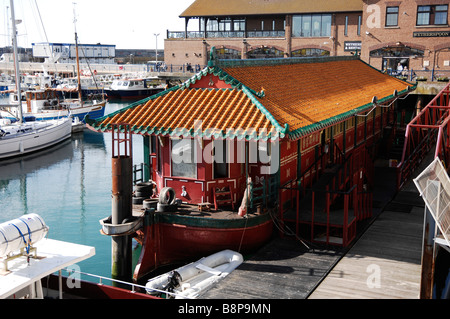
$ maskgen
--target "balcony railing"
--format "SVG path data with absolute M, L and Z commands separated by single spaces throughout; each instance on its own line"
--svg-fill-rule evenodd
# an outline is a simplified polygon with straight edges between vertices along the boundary
M 279 31 L 206 31 L 206 33 L 203 31 L 187 31 L 187 33 L 184 31 L 171 31 L 167 30 L 167 39 L 197 38 L 285 38 L 285 30 Z

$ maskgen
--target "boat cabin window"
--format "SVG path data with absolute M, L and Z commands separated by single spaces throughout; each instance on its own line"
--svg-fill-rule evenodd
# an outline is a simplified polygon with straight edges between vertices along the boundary
M 213 140 L 213 155 L 214 159 L 213 166 L 213 179 L 224 178 L 228 178 L 228 163 L 227 158 L 228 160 L 227 144 L 228 144 L 226 140 Z
M 271 157 L 272 153 L 272 142 L 268 141 L 259 141 L 258 144 L 258 150 L 257 155 L 258 163 L 269 164 L 270 164 Z
M 172 176 L 192 178 L 196 178 L 197 174 L 197 167 L 195 159 L 195 140 L 191 139 L 172 139 L 171 142 L 172 148 L 171 148 Z

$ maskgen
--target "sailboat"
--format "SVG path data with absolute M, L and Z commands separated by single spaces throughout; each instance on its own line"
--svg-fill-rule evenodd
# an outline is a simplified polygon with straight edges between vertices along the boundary
M 29 90 L 20 95 L 21 102 L 19 102 L 19 94 L 14 94 L 10 95 L 10 103 L 18 103 L 22 105 L 23 116 L 28 120 L 37 121 L 56 119 L 63 117 L 67 117 L 71 115 L 73 119 L 78 118 L 77 121 L 84 121 L 85 116 L 89 114 L 89 118 L 94 119 L 104 116 L 106 101 L 101 93 L 98 100 L 94 95 L 89 101 L 83 100 L 81 84 L 78 45 L 78 38 L 76 28 L 76 19 L 74 16 L 75 34 L 75 40 L 78 84 L 77 87 L 78 95 L 78 99 L 60 99 L 57 89 L 46 87 L 35 90 Z M 9 115 L 3 112 L 0 115 L 6 118 L 13 120 Z M 15 113 L 10 108 L 9 113 Z M 20 115 L 16 112 L 15 116 Z
M 22 108 L 20 102 L 17 104 L 18 116 L 17 121 L 13 123 L 10 119 L 0 118 L 0 159 L 4 159 L 16 156 L 20 156 L 46 148 L 61 142 L 65 140 L 71 136 L 72 121 L 71 117 L 65 117 L 53 120 L 26 122 L 23 119 Z M 16 92 L 21 92 L 20 81 L 19 62 L 17 58 L 17 36 L 13 0 L 10 0 L 11 14 L 13 29 L 13 44 L 15 60 L 15 78 Z

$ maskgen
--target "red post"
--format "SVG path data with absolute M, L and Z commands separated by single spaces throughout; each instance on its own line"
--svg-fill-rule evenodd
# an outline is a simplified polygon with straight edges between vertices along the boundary
M 343 246 L 345 247 L 347 244 L 347 233 L 348 229 L 347 225 L 348 221 L 348 208 L 349 196 L 350 195 L 346 194 L 344 196 L 344 207 L 343 226 Z

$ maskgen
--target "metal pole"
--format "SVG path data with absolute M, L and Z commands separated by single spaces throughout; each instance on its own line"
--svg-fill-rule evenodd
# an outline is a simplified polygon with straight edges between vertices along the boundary
M 155 67 L 156 69 L 156 65 L 158 61 L 158 50 L 157 39 L 159 35 L 159 32 L 157 35 L 156 33 L 154 34 L 156 38 L 156 44 L 155 59 Z
M 82 95 L 81 86 L 80 71 L 78 45 L 78 40 L 76 26 L 76 18 L 75 7 L 76 3 L 73 3 L 74 7 L 73 10 L 74 17 L 73 24 L 74 22 L 75 38 L 76 57 L 77 67 L 77 75 L 78 83 L 77 87 L 78 91 L 78 95 L 81 106 L 82 104 Z
M 18 111 L 19 123 L 23 122 L 22 106 L 21 91 L 20 81 L 21 81 L 20 77 L 19 62 L 18 58 L 17 41 L 17 35 L 15 15 L 14 8 L 14 4 L 13 0 L 10 0 L 11 11 L 12 27 L 13 36 L 12 37 L 13 53 L 14 59 L 15 73 L 15 77 L 16 91 L 18 99 Z

